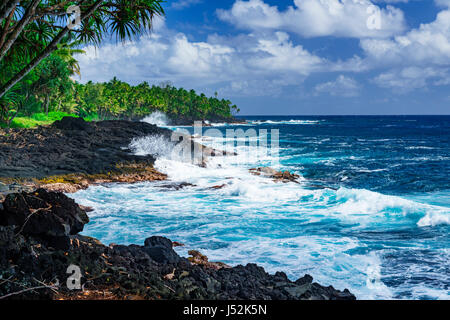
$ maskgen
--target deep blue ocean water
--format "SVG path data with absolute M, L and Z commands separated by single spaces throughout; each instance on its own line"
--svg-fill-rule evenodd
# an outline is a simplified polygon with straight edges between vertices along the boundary
M 450 116 L 406 116 L 366 117 L 355 116 L 329 117 L 290 117 L 246 117 L 248 124 L 242 126 L 219 124 L 213 127 L 225 133 L 227 129 L 278 129 L 280 134 L 280 163 L 274 165 L 274 158 L 248 146 L 237 147 L 238 157 L 215 159 L 204 168 L 177 161 L 168 156 L 169 143 L 157 138 L 136 140 L 134 146 L 136 153 L 159 153 L 156 168 L 168 174 L 172 182 L 188 182 L 196 185 L 181 190 L 167 189 L 167 182 L 97 186 L 73 195 L 78 202 L 95 208 L 84 234 L 95 237 L 106 243 L 141 244 L 150 235 L 161 235 L 186 244 L 178 252 L 185 256 L 190 248 L 199 250 L 215 260 L 234 265 L 252 262 L 264 266 L 269 272 L 284 271 L 293 281 L 308 272 L 320 283 L 341 289 L 348 288 L 362 299 L 450 299 Z M 273 166 L 277 169 L 288 170 L 301 176 L 300 183 L 276 183 L 267 178 L 251 175 L 247 169 L 259 166 Z M 202 143 L 219 148 L 231 139 L 203 138 Z M 170 128 L 174 130 L 188 130 L 193 133 L 193 128 Z M 244 150 L 250 151 L 243 160 Z M 220 190 L 210 188 L 225 185 Z

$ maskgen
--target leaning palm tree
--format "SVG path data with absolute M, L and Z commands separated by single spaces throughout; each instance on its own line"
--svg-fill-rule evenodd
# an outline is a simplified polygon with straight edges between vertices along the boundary
M 0 79 L 0 97 L 2 97 L 42 61 L 58 48 L 58 44 L 64 39 L 98 45 L 108 36 L 115 37 L 117 41 L 122 41 L 139 36 L 151 30 L 154 18 L 165 14 L 162 6 L 163 0 L 14 0 L 2 0 L 0 7 L 0 65 L 4 66 L 14 63 L 18 55 L 27 56 L 27 61 L 19 71 Z

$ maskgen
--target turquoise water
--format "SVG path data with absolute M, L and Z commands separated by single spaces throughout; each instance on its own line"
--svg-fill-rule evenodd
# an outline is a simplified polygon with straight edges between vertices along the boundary
M 105 243 L 140 244 L 150 235 L 160 235 L 185 244 L 178 252 L 185 256 L 190 249 L 197 249 L 215 260 L 234 265 L 252 262 L 263 266 L 270 272 L 285 271 L 292 280 L 309 273 L 320 283 L 342 289 L 347 288 L 362 299 L 450 299 L 450 117 L 251 117 L 248 125 L 240 127 L 218 124 L 214 127 L 224 133 L 226 129 L 278 129 L 280 136 L 279 164 L 273 154 L 265 154 L 253 146 L 237 146 L 238 157 L 214 158 L 205 169 L 175 160 L 169 156 L 170 144 L 158 138 L 136 140 L 133 146 L 137 153 L 159 153 L 156 168 L 169 174 L 170 182 L 96 186 L 72 195 L 78 202 L 95 208 L 84 234 L 96 237 Z M 259 166 L 270 166 L 300 174 L 300 183 L 276 183 L 267 178 L 251 175 L 247 169 Z M 214 137 L 200 140 L 205 144 L 219 148 L 231 140 Z M 185 182 L 195 185 L 179 190 L 167 188 L 167 184 Z M 225 185 L 220 190 L 210 188 Z

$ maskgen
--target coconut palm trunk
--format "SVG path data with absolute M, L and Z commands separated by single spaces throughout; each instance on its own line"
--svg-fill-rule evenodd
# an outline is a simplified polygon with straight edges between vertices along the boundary
M 71 30 L 69 27 L 65 27 L 41 53 L 36 57 L 26 66 L 19 72 L 8 81 L 5 85 L 0 88 L 0 98 L 2 97 L 21 80 L 32 70 L 41 62 L 57 49 L 57 46 L 61 41 Z M 95 4 L 90 7 L 81 17 L 81 21 L 83 21 L 92 15 L 102 4 L 102 0 L 98 0 Z

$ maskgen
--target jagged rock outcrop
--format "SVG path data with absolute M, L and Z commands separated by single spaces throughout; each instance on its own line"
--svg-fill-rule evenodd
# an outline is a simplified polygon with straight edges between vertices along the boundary
M 264 176 L 272 179 L 277 182 L 285 182 L 283 183 L 291 182 L 298 183 L 299 175 L 290 173 L 289 171 L 278 171 L 272 168 L 268 167 L 259 167 L 261 168 L 256 168 L 248 170 L 253 174 L 259 176 Z
M 284 273 L 279 272 L 270 276 L 264 269 L 253 264 L 231 268 L 224 265 L 220 268 L 209 263 L 206 257 L 197 252 L 193 252 L 195 262 L 179 256 L 173 249 L 174 244 L 168 239 L 160 237 L 151 237 L 145 240 L 144 246 L 134 245 L 127 246 L 119 245 L 105 246 L 97 240 L 77 234 L 88 220 L 84 211 L 74 202 L 62 194 L 39 190 L 32 193 L 10 194 L 0 210 L 0 279 L 8 279 L 0 282 L 0 297 L 11 294 L 10 299 L 178 299 L 185 300 L 210 299 L 231 300 L 244 299 L 356 299 L 348 290 L 341 291 L 314 283 L 309 275 L 294 282 L 290 281 Z M 71 290 L 66 286 L 67 270 L 70 265 L 79 266 L 81 273 L 82 290 Z M 68 244 L 62 248 L 55 247 L 48 239 L 56 236 L 66 239 Z M 27 291 L 22 290 L 38 286 L 39 289 Z M 53 287 L 47 289 L 43 284 Z
M 69 236 L 77 234 L 83 230 L 85 224 L 90 222 L 86 212 L 71 199 L 61 193 L 48 192 L 44 189 L 40 189 L 32 193 L 21 193 L 9 194 L 4 201 L 0 213 L 0 225 L 5 226 L 16 226 L 15 233 L 40 239 L 51 245 L 63 249 L 68 247 L 69 240 Z
M 116 121 L 87 122 L 79 118 L 66 117 L 48 127 L 40 127 L 36 129 L 11 129 L 9 135 L 0 135 L 0 178 L 30 178 L 43 179 L 48 177 L 75 174 L 85 174 L 89 175 L 102 174 L 118 170 L 116 165 L 126 163 L 144 163 L 150 166 L 156 161 L 153 156 L 137 156 L 128 148 L 133 138 L 154 135 L 170 136 L 172 131 L 142 122 Z
M 224 152 L 202 146 L 192 140 L 190 136 L 177 134 L 173 136 L 173 131 L 143 122 L 137 122 L 117 120 L 113 121 L 87 122 L 80 118 L 66 117 L 49 126 L 32 129 L 11 129 L 9 135 L 0 134 L 0 181 L 5 185 L 0 185 L 0 202 L 9 192 L 22 191 L 30 191 L 29 186 L 45 188 L 50 191 L 69 192 L 75 192 L 94 184 L 111 183 L 131 183 L 149 181 L 159 181 L 167 179 L 166 175 L 156 171 L 153 167 L 155 160 L 155 155 L 135 155 L 130 146 L 131 142 L 135 139 L 152 136 L 165 138 L 168 144 L 173 143 L 186 143 L 187 148 L 191 148 L 191 158 L 192 162 L 206 167 L 208 157 L 228 155 Z M 18 188 L 13 188 L 16 183 Z

